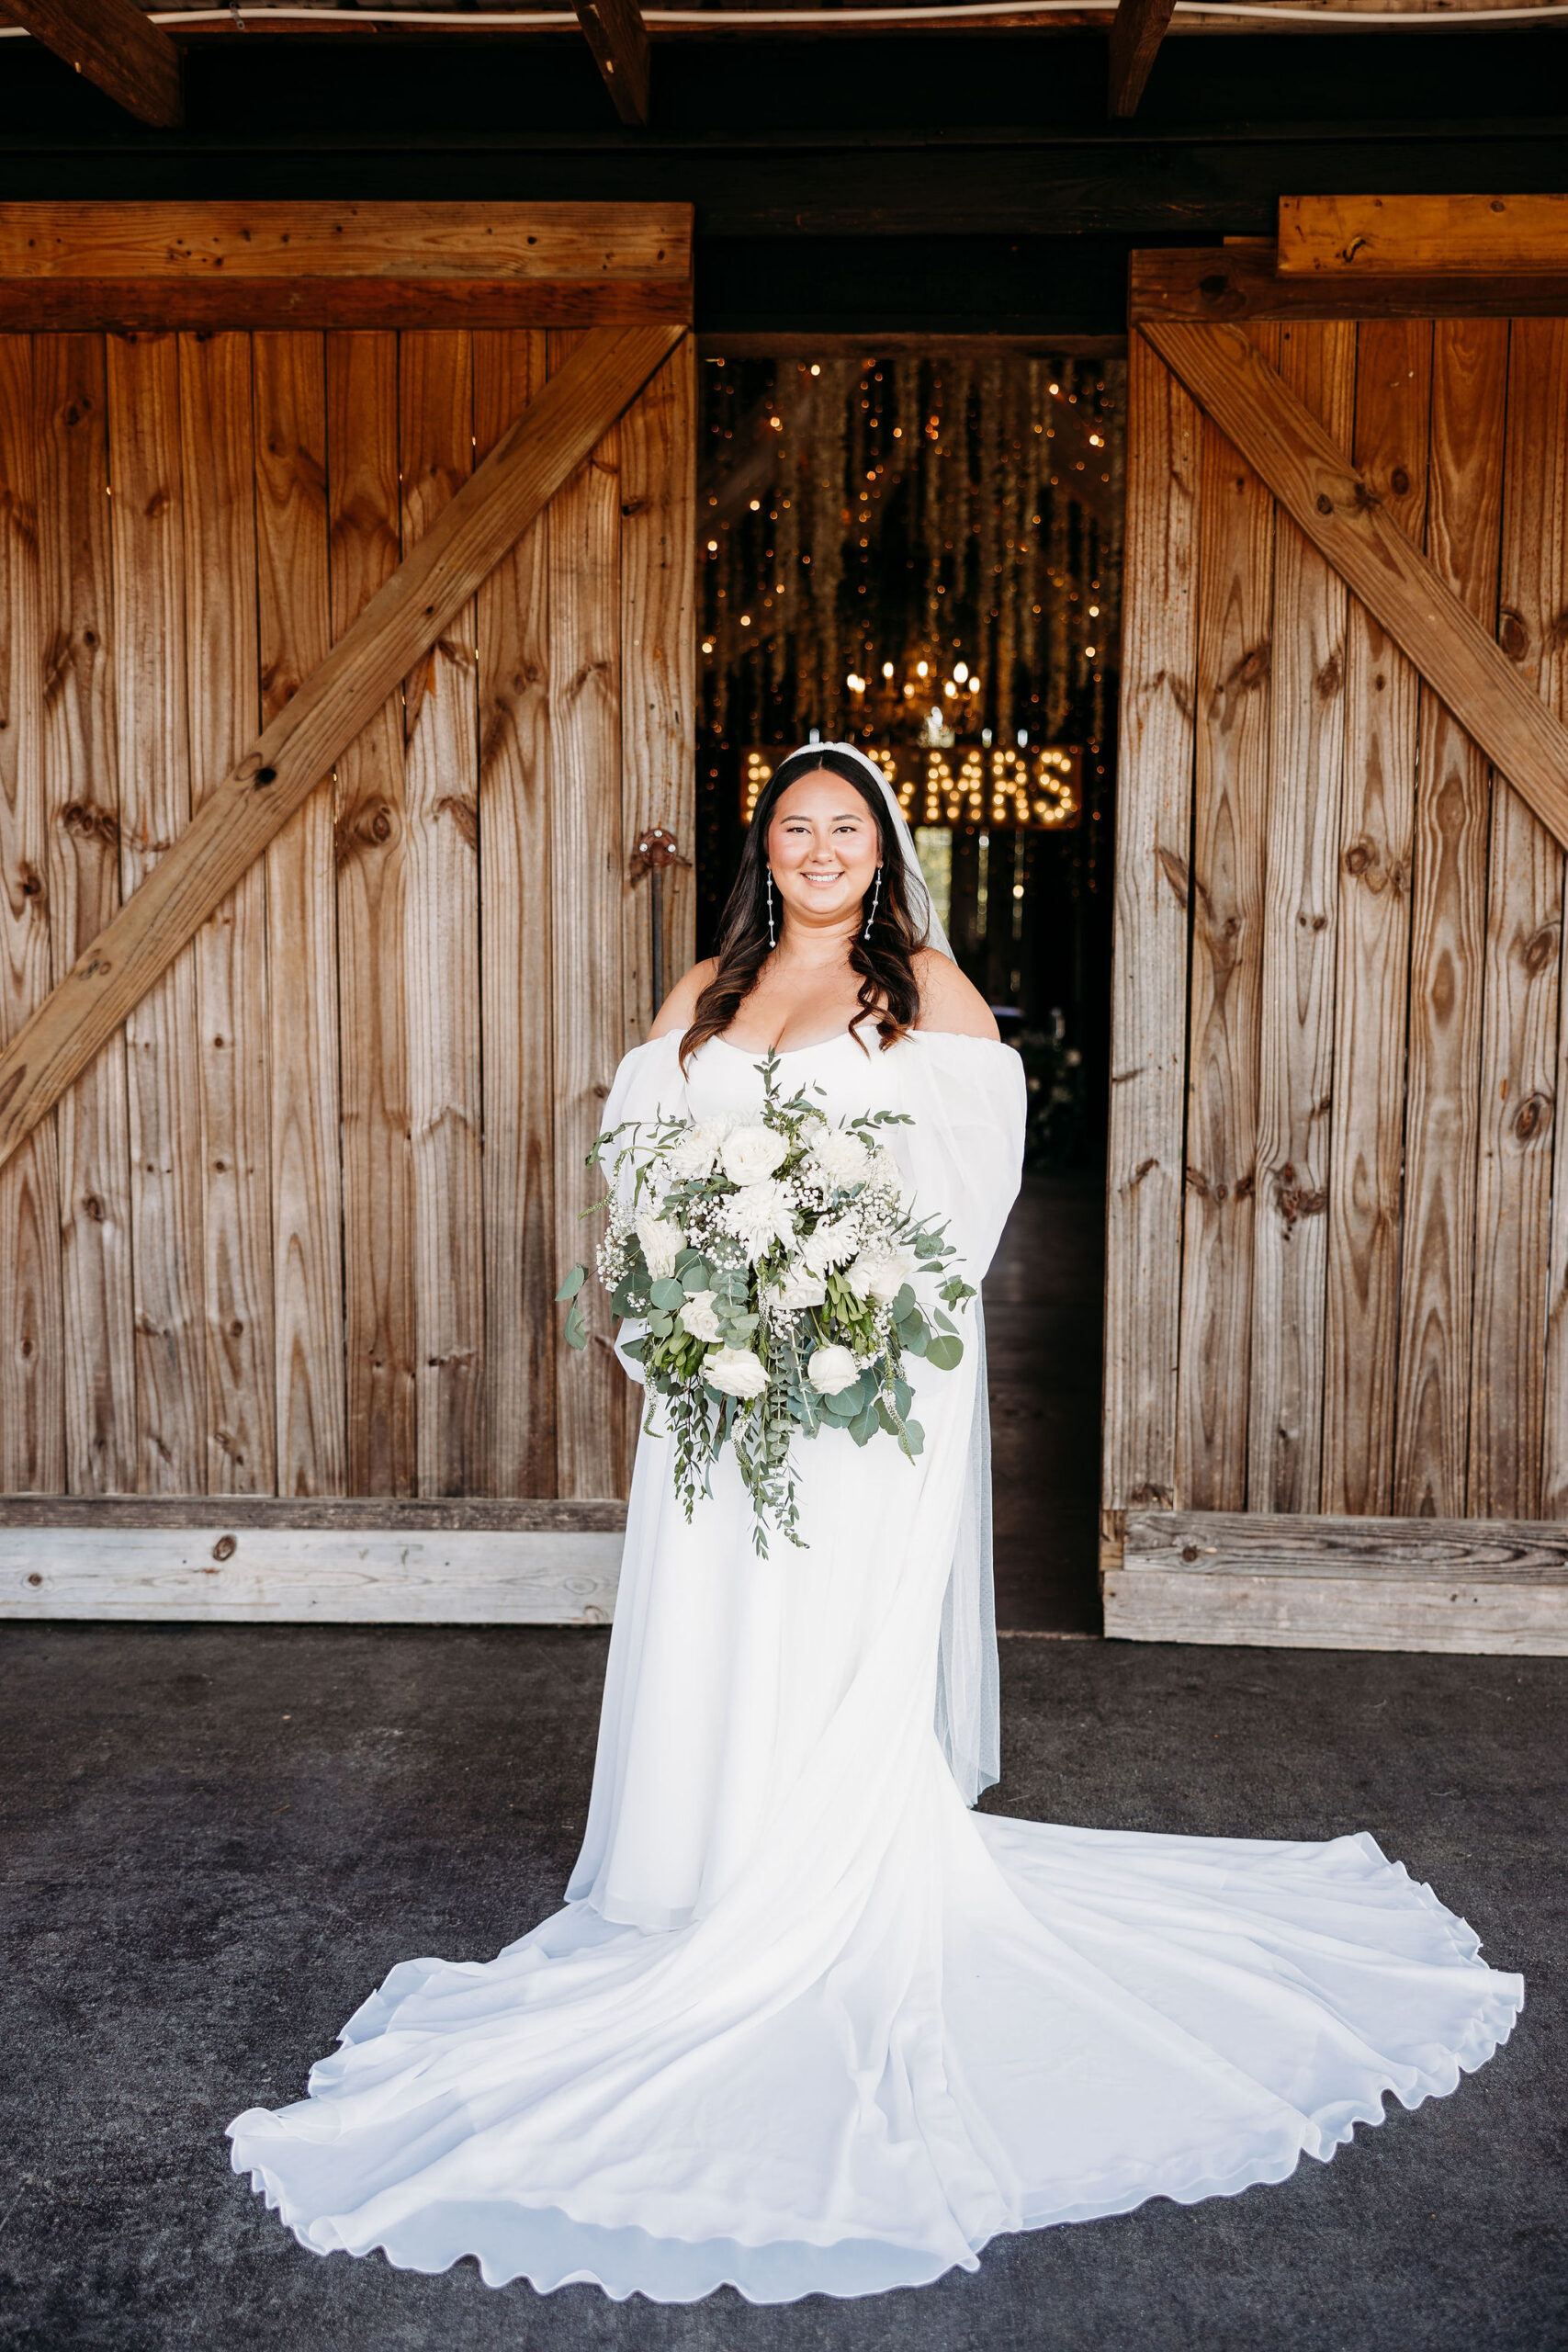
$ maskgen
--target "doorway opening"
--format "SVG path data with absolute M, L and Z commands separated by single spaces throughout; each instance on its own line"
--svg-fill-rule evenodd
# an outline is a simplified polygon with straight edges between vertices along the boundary
M 1025 1063 L 1030 1105 L 1024 1187 L 986 1288 L 993 1429 L 998 1624 L 1015 1633 L 1096 1631 L 1103 1155 L 1109 1083 L 1109 963 L 1114 725 L 1121 566 L 1124 362 L 1111 345 L 1060 347 L 985 341 L 764 345 L 749 338 L 705 353 L 699 370 L 698 599 L 702 693 L 697 747 L 697 953 L 709 954 L 751 806 L 779 756 L 809 738 L 852 741 L 879 760 L 899 795 L 954 953 Z

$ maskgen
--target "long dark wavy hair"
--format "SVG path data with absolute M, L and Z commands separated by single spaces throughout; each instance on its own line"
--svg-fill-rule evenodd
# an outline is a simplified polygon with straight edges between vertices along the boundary
M 853 786 L 870 810 L 876 827 L 882 883 L 869 937 L 863 918 L 852 941 L 849 963 L 860 978 L 859 1011 L 849 1026 L 858 1041 L 859 1023 L 874 1016 L 884 1051 L 917 1023 L 921 1001 L 912 956 L 926 944 L 924 922 L 916 921 L 906 887 L 904 858 L 882 794 L 857 761 L 829 748 L 806 747 L 780 763 L 759 797 L 721 923 L 715 974 L 698 999 L 692 1023 L 681 1040 L 681 1065 L 703 1044 L 728 1029 L 771 953 L 767 910 L 767 834 L 781 796 L 804 776 L 824 770 Z M 870 913 L 870 893 L 862 905 Z

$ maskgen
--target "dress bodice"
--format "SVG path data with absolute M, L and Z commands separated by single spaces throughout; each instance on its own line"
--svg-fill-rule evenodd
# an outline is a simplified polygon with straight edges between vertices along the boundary
M 903 1043 L 883 1052 L 874 1032 L 864 1047 L 847 1029 L 825 1039 L 779 1054 L 778 1081 L 786 1097 L 802 1090 L 830 1120 L 843 1120 L 878 1110 L 902 1108 Z M 699 1121 L 724 1112 L 749 1113 L 760 1109 L 763 1100 L 762 1051 L 739 1046 L 721 1037 L 708 1040 L 692 1057 L 687 1073 L 687 1098 L 691 1115 Z

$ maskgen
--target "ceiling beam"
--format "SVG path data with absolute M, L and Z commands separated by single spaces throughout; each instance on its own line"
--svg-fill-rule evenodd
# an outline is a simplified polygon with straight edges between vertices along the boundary
M 183 120 L 181 55 L 173 40 L 132 0 L 0 0 L 0 13 L 23 28 L 127 111 L 147 124 L 164 128 L 178 126 Z
M 1173 17 L 1174 0 L 1118 0 L 1117 12 L 1111 29 L 1109 47 L 1109 110 L 1113 118 L 1130 119 L 1135 112 L 1160 45 Z
M 637 0 L 576 0 L 577 14 L 592 51 L 621 119 L 629 125 L 646 128 L 649 118 L 649 47 L 648 34 Z

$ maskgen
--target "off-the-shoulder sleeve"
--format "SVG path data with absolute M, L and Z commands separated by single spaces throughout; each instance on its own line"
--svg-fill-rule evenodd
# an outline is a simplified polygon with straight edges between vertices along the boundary
M 685 1082 L 679 1062 L 680 1035 L 672 1033 L 633 1048 L 621 1060 L 611 1086 L 602 1123 L 602 1133 L 628 1122 L 648 1123 L 661 1116 L 684 1117 L 686 1110 Z
M 685 1082 L 679 1062 L 680 1035 L 673 1034 L 647 1042 L 626 1054 L 618 1067 L 606 1102 L 601 1126 L 602 1135 L 627 1125 L 649 1126 L 661 1118 L 685 1116 L 687 1108 Z M 615 1341 L 617 1357 L 629 1378 L 639 1385 L 644 1381 L 640 1365 L 624 1352 L 624 1342 L 641 1334 L 642 1323 L 634 1318 L 623 1323 Z M 617 1179 L 613 1154 L 604 1174 L 629 1193 L 636 1159 L 624 1161 Z
M 1027 1099 L 1021 1059 L 1010 1046 L 939 1032 L 914 1031 L 905 1040 L 904 1106 L 915 1124 L 902 1135 L 903 1151 L 913 1182 L 917 1215 L 943 1216 L 963 1260 L 964 1277 L 976 1286 L 990 1261 L 1021 1183 Z

